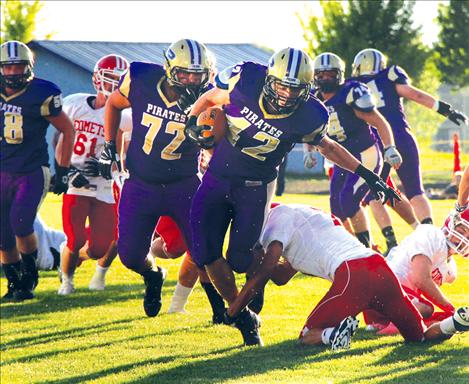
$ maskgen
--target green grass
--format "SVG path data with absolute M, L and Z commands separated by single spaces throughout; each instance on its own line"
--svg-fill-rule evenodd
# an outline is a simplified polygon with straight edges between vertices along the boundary
M 166 314 L 176 281 L 179 260 L 159 263 L 170 270 L 164 286 L 163 297 L 164 302 L 161 315 L 151 319 L 145 317 L 142 306 L 143 284 L 139 276 L 125 269 L 117 259 L 108 275 L 106 291 L 96 293 L 88 291 L 87 286 L 94 269 L 94 262 L 86 261 L 76 272 L 77 293 L 68 297 L 60 297 L 56 294 L 59 284 L 56 272 L 42 272 L 36 299 L 23 303 L 1 303 L 1 383 L 205 383 L 416 383 L 469 383 L 469 334 L 457 335 L 442 344 L 423 344 L 405 345 L 400 336 L 376 337 L 367 333 L 360 327 L 349 351 L 333 353 L 323 348 L 307 348 L 298 346 L 296 340 L 304 322 L 313 307 L 326 291 L 329 284 L 323 280 L 297 275 L 290 284 L 279 288 L 270 283 L 266 290 L 266 301 L 262 316 L 263 323 L 261 330 L 266 346 L 262 348 L 241 348 L 241 337 L 236 329 L 223 326 L 211 326 L 210 321 L 211 314 L 201 288 L 197 286 L 190 298 L 187 314 Z M 444 291 L 456 306 L 467 304 L 469 263 L 458 256 L 458 278 L 453 285 L 443 287 Z M 52 226 L 60 228 L 60 199 L 50 194 L 41 208 L 41 216 Z M 327 196 L 307 195 L 285 195 L 278 201 L 311 204 L 327 210 L 328 203 Z M 436 222 L 441 222 L 451 207 L 452 201 L 432 201 Z M 401 239 L 412 230 L 394 216 L 397 236 Z M 384 243 L 374 224 L 373 233 L 378 242 Z M 1 280 L 1 294 L 6 292 L 6 280 Z

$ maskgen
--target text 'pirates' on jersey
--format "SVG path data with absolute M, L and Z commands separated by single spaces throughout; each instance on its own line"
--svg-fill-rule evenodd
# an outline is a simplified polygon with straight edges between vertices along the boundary
M 0 94 L 0 127 L 1 131 L 0 144 L 0 160 L 2 171 L 14 173 L 29 173 L 42 166 L 48 166 L 49 158 L 47 149 L 46 134 L 49 123 L 45 117 L 59 115 L 62 109 L 61 91 L 55 84 L 35 77 L 25 88 L 10 96 Z
M 127 153 L 126 164 L 131 175 L 150 183 L 166 183 L 193 176 L 197 173 L 197 161 L 198 149 L 195 144 L 186 139 L 184 129 L 187 117 L 178 107 L 176 101 L 172 102 L 168 101 L 162 90 L 162 84 L 166 77 L 163 67 L 156 64 L 132 62 L 128 71 L 121 79 L 118 90 L 129 100 L 132 110 L 132 120 L 133 124 L 132 137 Z
M 308 142 L 312 144 L 319 144 L 327 130 L 328 113 L 323 104 L 312 96 L 292 113 L 284 115 L 272 115 L 265 110 L 262 90 L 265 83 L 266 67 L 249 61 L 226 69 L 216 76 L 217 87 L 230 91 L 230 103 L 224 106 L 228 127 L 226 135 L 217 146 L 209 166 L 209 172 L 224 178 L 248 180 L 260 180 L 268 182 L 276 177 L 276 168 L 281 162 L 283 158 L 293 147 L 295 143 Z

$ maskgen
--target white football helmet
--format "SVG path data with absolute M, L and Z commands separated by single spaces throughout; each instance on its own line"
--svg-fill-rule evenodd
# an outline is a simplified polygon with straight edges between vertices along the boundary
M 448 246 L 452 249 L 457 253 L 465 257 L 469 257 L 469 208 L 464 211 L 457 217 L 448 216 L 443 226 L 442 230 L 445 235 Z
M 109 54 L 99 59 L 95 65 L 93 76 L 93 84 L 97 92 L 103 93 L 107 97 L 117 88 L 120 78 L 129 67 L 129 62 L 122 56 L 115 54 Z M 106 87 L 107 84 L 111 87 Z

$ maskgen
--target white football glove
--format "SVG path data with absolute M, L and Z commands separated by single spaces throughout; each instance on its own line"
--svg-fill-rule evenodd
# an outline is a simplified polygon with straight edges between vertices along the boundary
M 395 169 L 399 168 L 402 162 L 402 157 L 394 145 L 393 145 L 386 147 L 384 150 L 384 160 L 389 164 Z
M 314 152 L 306 151 L 308 152 L 304 152 L 303 160 L 305 168 L 310 169 L 316 166 L 317 164 L 317 160 L 314 154 Z

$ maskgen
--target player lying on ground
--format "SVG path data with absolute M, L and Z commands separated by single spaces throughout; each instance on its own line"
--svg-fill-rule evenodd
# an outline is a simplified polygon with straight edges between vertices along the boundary
M 397 327 L 406 341 L 443 340 L 448 338 L 457 331 L 469 331 L 469 307 L 458 308 L 453 316 L 432 325 L 427 329 L 418 310 L 404 293 L 397 278 L 381 255 L 365 247 L 341 225 L 340 220 L 312 207 L 301 205 L 279 205 L 271 210 L 261 236 L 256 258 L 259 267 L 230 306 L 225 316 L 228 320 L 239 313 L 248 304 L 251 297 L 271 279 L 278 285 L 286 284 L 298 271 L 331 281 L 332 285 L 327 293 L 319 302 L 308 317 L 300 335 L 300 343 L 305 344 L 324 344 L 336 349 L 349 347 L 351 338 L 358 325 L 354 317 L 365 309 L 373 309 L 390 319 Z
M 428 223 L 419 225 L 415 231 L 403 240 L 400 245 L 392 249 L 387 259 L 388 263 L 398 278 L 404 290 L 423 317 L 427 325 L 450 316 L 454 313 L 455 308 L 439 287 L 444 283 L 451 283 L 456 279 L 457 268 L 453 256 L 458 253 L 465 257 L 469 257 L 469 210 L 465 210 L 455 223 L 448 216 L 442 229 Z M 389 324 L 389 320 L 372 311 L 364 312 L 366 324 L 372 324 L 374 328 L 382 330 L 380 333 L 391 334 L 395 328 L 392 323 L 388 329 L 382 329 Z M 435 312 L 435 306 L 439 307 L 443 312 Z

